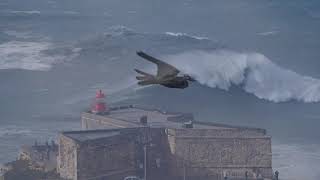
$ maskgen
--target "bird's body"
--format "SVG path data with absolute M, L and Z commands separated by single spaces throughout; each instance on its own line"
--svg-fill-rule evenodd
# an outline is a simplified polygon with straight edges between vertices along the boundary
M 147 60 L 156 64 L 158 68 L 157 75 L 152 75 L 148 73 L 135 69 L 135 71 L 144 76 L 136 76 L 137 80 L 139 80 L 138 84 L 144 86 L 144 85 L 148 85 L 159 84 L 169 88 L 176 88 L 183 89 L 189 86 L 189 82 L 187 81 L 194 81 L 191 77 L 187 75 L 179 76 L 178 75 L 180 71 L 171 65 L 164 62 L 146 54 L 140 51 L 141 52 L 137 52 L 137 55 Z
M 183 89 L 189 86 L 189 84 L 187 80 L 183 77 L 178 76 L 176 77 L 163 79 L 159 79 L 155 76 L 151 77 L 149 77 L 149 78 L 142 81 L 138 82 L 138 84 L 143 86 L 146 85 L 152 85 L 159 84 L 169 88 L 176 88 Z
M 169 88 L 176 88 L 183 89 L 188 87 L 189 85 L 188 79 L 187 81 L 184 77 L 176 77 L 176 78 L 169 81 L 164 82 L 160 85 L 162 85 Z

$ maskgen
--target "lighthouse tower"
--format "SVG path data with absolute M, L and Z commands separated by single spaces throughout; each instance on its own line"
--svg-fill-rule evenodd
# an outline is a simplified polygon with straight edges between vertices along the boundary
M 99 90 L 96 94 L 93 105 L 91 111 L 92 113 L 99 114 L 104 114 L 108 113 L 108 109 L 106 105 L 105 98 L 105 94 L 101 91 L 103 90 Z

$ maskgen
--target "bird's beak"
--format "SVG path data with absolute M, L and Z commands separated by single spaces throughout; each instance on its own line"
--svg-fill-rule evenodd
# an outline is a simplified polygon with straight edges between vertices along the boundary
M 193 82 L 197 81 L 192 77 L 188 75 L 187 76 L 188 79 L 186 80 Z
M 194 78 L 190 77 L 189 81 L 194 82 L 196 81 Z

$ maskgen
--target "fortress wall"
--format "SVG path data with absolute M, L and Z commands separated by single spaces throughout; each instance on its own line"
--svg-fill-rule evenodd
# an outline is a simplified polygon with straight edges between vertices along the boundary
M 135 170 L 135 146 L 134 141 L 129 141 L 121 136 L 115 136 L 109 139 L 102 139 L 88 142 L 81 145 L 78 151 L 77 168 L 79 173 L 77 178 L 80 180 L 84 180 L 98 176 L 104 176 L 109 175 L 116 172 L 121 174 L 121 172 L 125 173 L 126 172 Z
M 226 175 L 229 179 L 233 179 L 244 180 L 246 171 L 248 175 L 248 179 L 258 179 L 256 178 L 260 175 L 257 174 L 261 174 L 263 178 L 272 179 L 272 169 L 270 168 L 254 168 L 256 169 L 248 168 L 205 168 L 207 169 L 199 168 L 191 168 L 186 165 L 185 168 L 178 168 L 176 171 L 176 175 L 171 178 L 172 179 L 178 180 L 179 179 L 183 179 L 183 175 L 185 172 L 186 179 L 191 180 L 224 180 L 224 176 Z
M 150 131 L 151 140 L 147 147 L 147 159 L 148 175 L 148 179 L 159 180 L 169 179 L 169 175 L 168 172 L 170 168 L 169 164 L 171 161 L 171 155 L 167 137 L 164 131 L 164 129 L 157 129 L 152 128 Z M 140 149 L 140 152 L 144 153 L 143 149 Z M 140 160 L 144 160 L 143 155 L 140 159 Z
M 212 136 L 217 137 L 250 137 L 255 136 L 253 137 L 260 136 L 265 136 L 266 133 L 265 130 L 259 129 L 238 128 L 230 129 L 220 128 L 222 129 L 216 128 L 218 129 L 198 129 L 192 128 L 194 129 L 170 129 L 169 128 L 168 133 L 175 136 L 194 137 L 208 137 Z
M 132 123 L 128 123 L 124 121 L 122 121 L 104 116 L 97 115 L 89 113 L 82 113 L 81 119 L 82 129 L 84 130 L 103 129 L 125 128 L 133 126 L 132 125 Z
M 82 126 L 84 130 L 97 129 L 112 129 L 117 128 L 120 134 L 107 137 L 108 131 L 106 131 L 106 137 L 100 138 L 92 138 L 84 133 L 78 131 L 80 139 L 90 138 L 79 143 L 77 147 L 73 141 L 65 137 L 59 139 L 63 144 L 58 151 L 62 154 L 61 159 L 65 162 L 61 165 L 67 170 L 60 170 L 64 177 L 77 177 L 71 179 L 89 179 L 97 175 L 110 177 L 114 175 L 122 178 L 127 172 L 142 171 L 139 167 L 143 161 L 144 153 L 143 146 L 147 143 L 148 155 L 148 169 L 154 177 L 159 177 L 170 174 L 177 179 L 182 179 L 184 172 L 189 179 L 213 179 L 223 179 L 223 174 L 230 176 L 239 176 L 243 177 L 247 170 L 251 177 L 259 173 L 266 177 L 272 177 L 271 152 L 271 138 L 266 135 L 266 131 L 262 129 L 229 127 L 219 126 L 207 126 L 206 129 L 196 129 L 205 126 L 195 124 L 195 128 L 188 129 L 184 128 L 152 128 L 146 127 L 132 128 L 138 126 L 132 123 L 87 113 L 83 113 L 82 118 Z M 161 159 L 161 168 L 156 167 L 159 159 Z M 65 158 L 65 154 L 70 154 Z
M 108 137 L 108 133 L 112 133 L 112 131 L 106 133 L 106 137 L 91 139 L 89 134 L 84 133 L 80 141 L 74 140 L 63 134 L 60 135 L 59 140 L 59 156 L 58 171 L 61 177 L 68 179 L 79 180 L 87 180 L 91 178 L 97 178 L 105 176 L 118 176 L 122 178 L 131 173 L 132 174 L 136 169 L 137 146 L 136 141 L 141 132 L 129 129 L 125 129 L 123 134 L 112 134 Z M 78 136 L 82 136 L 80 130 L 77 135 Z
M 176 143 L 175 138 L 174 136 L 168 136 L 168 143 L 170 150 L 171 154 L 175 154 L 176 150 L 175 152 L 176 149 L 176 145 L 175 147 Z
M 188 161 L 193 162 L 193 166 L 198 167 L 271 167 L 271 142 L 269 138 L 251 138 L 247 139 L 239 138 L 205 138 L 201 139 L 183 138 L 176 138 L 176 155 L 179 157 L 184 157 L 184 159 Z
M 76 179 L 76 172 L 77 174 L 76 167 L 76 161 L 77 155 L 76 151 L 77 148 L 75 142 L 71 139 L 63 135 L 60 135 L 59 138 L 59 151 L 57 167 L 58 173 L 59 173 L 61 177 L 68 179 Z
M 271 138 L 267 137 L 235 138 L 226 138 L 212 137 L 208 138 L 204 137 L 202 139 L 189 137 L 188 138 L 180 137 L 176 137 L 175 142 L 175 152 L 177 172 L 181 174 L 186 166 L 188 167 L 189 176 L 207 176 L 209 175 L 215 177 L 221 176 L 221 173 L 244 175 L 245 171 L 258 174 L 259 173 L 266 177 L 272 176 Z

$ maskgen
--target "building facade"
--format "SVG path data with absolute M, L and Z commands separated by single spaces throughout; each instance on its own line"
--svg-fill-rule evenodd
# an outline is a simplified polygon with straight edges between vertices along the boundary
M 153 180 L 168 179 L 180 180 L 187 179 L 217 180 L 226 178 L 235 179 L 261 177 L 265 179 L 272 179 L 272 168 L 271 139 L 264 129 L 232 126 L 212 123 L 207 123 L 194 121 L 192 116 L 188 114 L 162 112 L 158 110 L 129 106 L 112 109 L 106 114 L 96 114 L 88 112 L 82 114 L 82 123 L 83 131 L 61 132 L 59 139 L 58 171 L 62 177 L 75 180 L 104 179 L 122 179 L 127 176 L 133 175 Z

